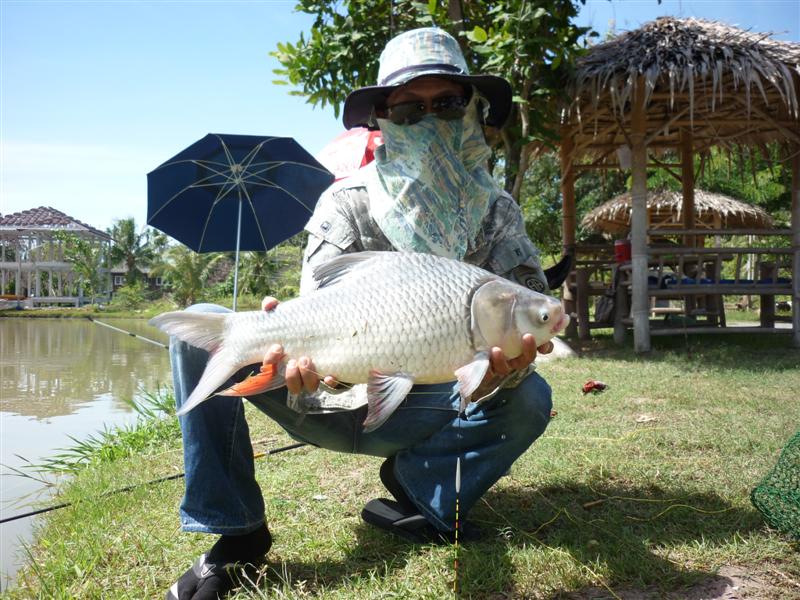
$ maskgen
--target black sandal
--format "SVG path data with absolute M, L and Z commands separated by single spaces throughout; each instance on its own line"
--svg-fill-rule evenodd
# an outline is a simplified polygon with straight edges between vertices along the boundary
M 424 544 L 451 544 L 455 542 L 455 531 L 440 531 L 428 522 L 423 515 L 415 511 L 408 511 L 398 502 L 383 498 L 378 498 L 370 501 L 362 510 L 361 516 L 365 522 L 412 542 Z M 470 542 L 479 540 L 482 536 L 482 532 L 473 524 L 462 524 L 459 534 L 459 542 Z

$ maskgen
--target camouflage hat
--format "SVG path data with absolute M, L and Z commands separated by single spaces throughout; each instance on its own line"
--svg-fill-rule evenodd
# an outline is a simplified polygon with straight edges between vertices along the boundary
M 345 101 L 343 113 L 344 126 L 348 129 L 359 126 L 375 128 L 370 118 L 374 107 L 382 106 L 389 94 L 396 88 L 422 76 L 434 76 L 473 85 L 489 103 L 489 110 L 485 121 L 488 126 L 502 127 L 511 111 L 512 101 L 511 85 L 503 78 L 492 75 L 470 75 L 467 64 L 456 39 L 442 29 L 430 27 L 410 30 L 395 37 L 388 42 L 380 57 L 378 85 L 361 88 L 352 92 Z

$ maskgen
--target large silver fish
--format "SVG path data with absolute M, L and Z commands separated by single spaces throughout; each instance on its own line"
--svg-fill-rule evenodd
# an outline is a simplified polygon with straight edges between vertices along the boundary
M 462 262 L 426 254 L 390 252 L 363 252 L 342 255 L 318 267 L 314 274 L 321 287 L 313 293 L 279 304 L 275 310 L 232 313 L 167 312 L 152 319 L 150 323 L 183 341 L 209 351 L 210 359 L 201 379 L 179 412 L 184 414 L 206 399 L 241 367 L 261 362 L 267 349 L 274 343 L 282 344 L 286 357 L 278 369 L 262 368 L 262 372 L 221 393 L 229 395 L 251 395 L 285 385 L 283 374 L 287 358 L 311 357 L 318 372 L 352 384 L 367 383 L 368 413 L 363 425 L 368 432 L 380 426 L 400 404 L 415 383 L 426 384 L 456 381 L 464 406 L 489 369 L 489 350 L 498 345 L 510 359 L 522 353 L 521 336 L 530 332 L 540 346 L 566 327 L 569 320 L 557 299 L 530 290 L 477 267 Z

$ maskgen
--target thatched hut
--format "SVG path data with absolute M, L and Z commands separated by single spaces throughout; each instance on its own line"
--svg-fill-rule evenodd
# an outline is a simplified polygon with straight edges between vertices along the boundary
M 713 230 L 725 229 L 767 229 L 773 226 L 773 218 L 762 209 L 722 194 L 694 189 L 695 227 Z M 632 197 L 630 192 L 625 192 L 588 212 L 581 221 L 581 227 L 590 232 L 622 236 L 629 234 L 631 225 Z M 681 193 L 671 190 L 648 192 L 646 203 L 650 228 L 679 229 L 683 224 L 683 197 Z
M 673 169 L 682 182 L 684 243 L 692 247 L 695 235 L 705 233 L 695 228 L 694 153 L 707 154 L 714 145 L 733 151 L 765 151 L 767 142 L 780 142 L 793 172 L 792 203 L 793 286 L 794 307 L 800 306 L 800 106 L 800 44 L 772 40 L 769 34 L 746 31 L 717 22 L 663 17 L 594 47 L 580 60 L 571 83 L 571 104 L 563 109 L 561 143 L 564 252 L 575 253 L 576 233 L 574 180 L 581 172 L 591 169 L 632 168 L 632 310 L 635 350 L 650 350 L 647 274 L 648 262 L 646 192 L 648 167 Z M 796 307 L 793 317 L 793 342 L 800 348 L 800 312 Z M 681 158 L 668 163 L 665 154 L 669 152 Z

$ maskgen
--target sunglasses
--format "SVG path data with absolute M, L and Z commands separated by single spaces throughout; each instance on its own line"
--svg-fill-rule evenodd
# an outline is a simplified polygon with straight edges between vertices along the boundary
M 426 103 L 421 101 L 406 102 L 397 104 L 386 108 L 386 117 L 396 125 L 412 125 L 419 122 L 429 112 L 435 115 L 438 119 L 448 121 L 460 119 L 464 117 L 470 98 L 456 95 L 439 97 L 431 101 L 431 108 L 428 112 Z

